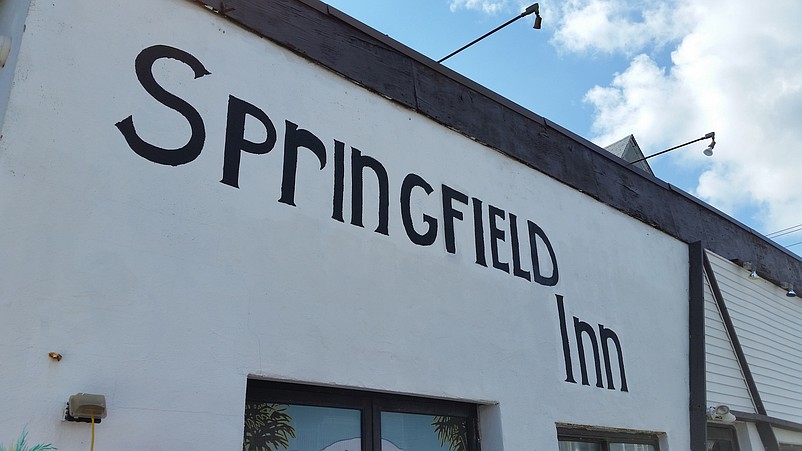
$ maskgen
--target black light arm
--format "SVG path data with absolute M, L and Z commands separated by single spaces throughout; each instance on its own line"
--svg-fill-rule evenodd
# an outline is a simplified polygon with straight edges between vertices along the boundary
M 534 4 L 525 9 L 521 14 L 517 16 L 487 33 L 460 48 L 437 61 L 439 63 L 441 63 L 447 59 L 455 55 L 476 43 L 514 22 L 533 13 L 536 14 L 536 19 L 534 28 L 539 29 L 541 24 L 542 20 L 539 14 L 539 3 L 534 3 Z
M 710 132 L 704 136 L 688 142 L 679 145 L 656 153 L 633 161 L 628 164 L 631 165 L 666 153 L 699 141 L 706 139 L 712 139 L 712 143 L 709 147 L 711 150 L 715 145 L 715 132 Z

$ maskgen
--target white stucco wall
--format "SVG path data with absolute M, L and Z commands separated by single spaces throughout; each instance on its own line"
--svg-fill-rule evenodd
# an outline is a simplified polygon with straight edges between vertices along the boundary
M 29 0 L 0 0 L 0 36 L 10 39 L 11 45 L 11 49 L 8 55 L 4 66 L 0 68 L 0 136 L 2 136 L 2 128 L 9 95 L 13 79 L 14 70 L 23 33 L 23 28 L 29 4 Z
M 241 446 L 245 387 L 248 375 L 489 403 L 481 415 L 484 450 L 556 450 L 555 422 L 665 432 L 664 449 L 683 450 L 688 447 L 687 312 L 688 247 L 545 176 L 369 92 L 227 22 L 191 2 L 159 0 L 33 0 L 0 145 L 0 310 L 0 406 L 0 438 L 7 443 L 26 426 L 34 442 L 51 442 L 61 450 L 84 450 L 89 439 L 88 425 L 59 422 L 65 400 L 76 392 L 105 393 L 110 414 L 97 428 L 96 449 L 236 449 Z M 489 203 L 539 225 L 552 242 L 561 274 L 557 286 L 545 287 L 475 263 L 471 207 L 455 203 L 466 219 L 456 222 L 456 254 L 445 252 L 441 183 L 484 201 L 487 259 L 491 254 L 486 210 Z M 174 167 L 156 164 L 134 153 L 114 124 L 131 115 L 142 139 L 164 147 L 181 147 L 191 134 L 187 121 L 146 94 L 134 72 L 134 59 L 146 46 L 165 44 L 193 54 L 212 74 L 196 79 L 185 63 L 164 59 L 154 65 L 157 82 L 198 110 L 206 127 L 205 149 L 195 161 Z M 566 316 L 613 329 L 622 342 L 629 392 L 595 388 L 591 358 L 591 386 L 566 383 L 556 296 L 563 296 Z M 350 225 L 350 173 L 346 159 L 345 223 L 331 219 L 334 139 L 382 162 L 390 179 L 389 235 L 375 233 L 375 196 L 365 197 L 365 228 Z M 238 190 L 221 182 L 229 94 L 261 108 L 277 127 L 276 148 L 264 155 L 242 154 Z M 310 131 L 325 144 L 328 160 L 322 171 L 311 151 L 300 149 L 295 207 L 279 202 L 286 120 Z M 433 246 L 416 246 L 405 235 L 399 212 L 400 182 L 413 171 L 436 189 L 429 197 L 416 188 L 413 204 L 417 228 L 423 212 L 438 219 L 441 228 Z M 266 131 L 251 117 L 245 138 L 260 142 Z M 508 228 L 500 259 L 511 260 Z M 65 356 L 60 363 L 47 358 L 50 350 Z M 373 178 L 366 174 L 366 193 L 375 190 Z M 580 378 L 572 335 L 573 371 Z

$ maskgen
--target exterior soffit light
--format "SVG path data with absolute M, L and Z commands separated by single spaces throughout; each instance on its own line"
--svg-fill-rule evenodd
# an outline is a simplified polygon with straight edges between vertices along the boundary
M 532 14 L 536 16 L 533 28 L 540 29 L 542 25 L 542 18 L 539 13 L 539 3 L 535 3 L 528 7 L 517 16 L 467 44 L 444 57 L 436 62 L 441 63 L 487 37 L 516 21 L 522 18 Z
M 757 273 L 754 268 L 753 264 L 750 262 L 745 262 L 741 265 L 745 270 L 750 271 L 750 275 L 749 273 L 748 279 L 752 280 L 756 280 L 760 279 L 759 275 Z
M 715 132 L 711 132 L 701 137 L 693 140 L 656 153 L 633 161 L 628 164 L 631 165 L 639 162 L 644 161 L 653 157 L 661 155 L 688 145 L 699 141 L 707 139 L 711 139 L 712 141 L 708 147 L 703 151 L 704 155 L 709 156 L 713 156 L 713 150 L 716 144 L 715 137 Z
M 736 419 L 735 415 L 730 412 L 730 408 L 725 405 L 714 406 L 708 407 L 707 411 L 707 415 L 708 419 L 714 421 L 728 424 L 733 423 Z

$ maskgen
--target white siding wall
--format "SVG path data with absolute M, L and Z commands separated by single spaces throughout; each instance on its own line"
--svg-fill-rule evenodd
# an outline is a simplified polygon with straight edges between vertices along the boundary
M 792 431 L 787 430 L 778 428 L 774 428 L 774 432 L 777 439 L 780 444 L 795 445 L 802 446 L 802 432 Z
M 732 345 L 713 295 L 709 279 L 705 275 L 705 331 L 707 399 L 709 406 L 726 405 L 735 410 L 754 412 L 754 407 Z
M 748 277 L 748 271 L 712 253 L 708 253 L 717 280 L 762 399 L 769 415 L 797 422 L 802 422 L 802 319 L 802 299 L 785 297 L 785 290 L 763 280 L 751 281 Z M 712 340 L 719 344 L 720 333 L 715 332 L 710 320 L 707 327 Z M 723 391 L 723 384 L 709 384 L 709 392 L 712 385 L 715 391 Z M 708 372 L 719 367 L 714 365 Z
M 739 448 L 740 451 L 765 451 L 763 444 L 756 426 L 754 423 L 741 423 L 739 422 L 734 425 L 736 432 Z

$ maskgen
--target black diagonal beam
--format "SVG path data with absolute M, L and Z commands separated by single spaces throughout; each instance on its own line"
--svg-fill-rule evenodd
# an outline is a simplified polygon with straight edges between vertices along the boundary
M 704 269 L 711 286 L 712 292 L 732 345 L 749 391 L 758 414 L 763 416 L 767 416 L 767 412 L 763 403 L 758 389 L 734 327 L 711 265 L 705 252 L 703 256 L 704 262 Z M 770 424 L 763 421 L 757 421 L 756 426 L 764 447 L 766 451 L 779 451 L 779 444 L 772 428 Z

